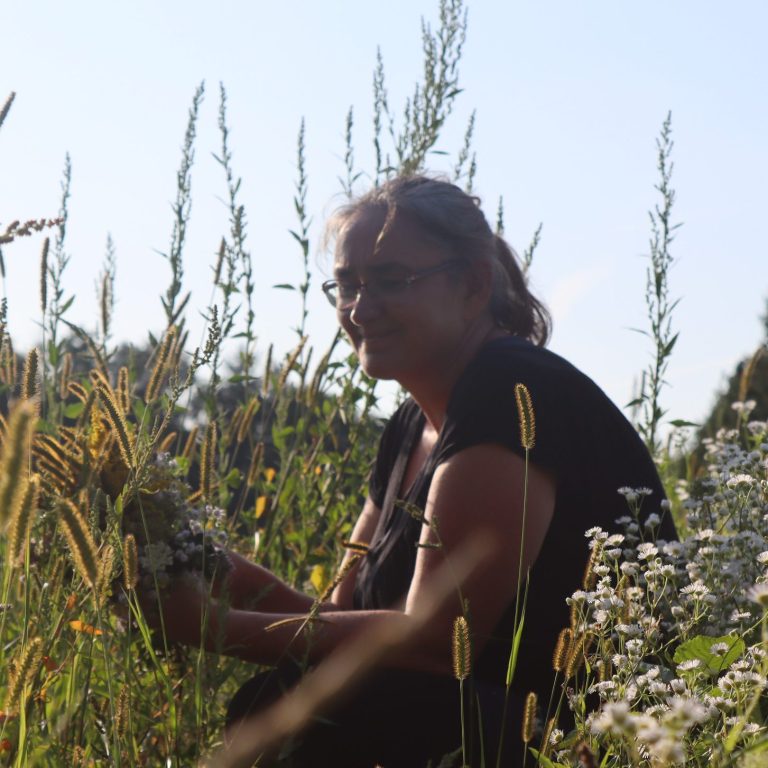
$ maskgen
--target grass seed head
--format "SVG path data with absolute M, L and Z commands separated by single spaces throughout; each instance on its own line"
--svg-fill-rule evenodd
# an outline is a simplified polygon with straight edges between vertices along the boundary
M 260 405 L 260 401 L 254 396 L 249 402 L 244 412 L 237 431 L 237 442 L 242 443 L 250 433 L 251 426 L 255 415 L 259 409 Z
M 300 339 L 299 343 L 289 355 L 285 363 L 280 371 L 276 387 L 277 391 L 282 391 L 288 376 L 294 368 L 301 354 L 308 339 L 308 336 L 304 336 Z
M 465 617 L 462 614 L 454 619 L 452 651 L 454 677 L 458 680 L 464 680 L 469 676 L 471 667 L 471 651 L 469 627 Z
M 531 450 L 535 444 L 535 416 L 531 396 L 529 391 L 525 384 L 517 383 L 514 388 L 515 399 L 518 413 L 520 436 L 522 447 L 526 450 Z
M 123 570 L 124 582 L 127 592 L 133 590 L 138 582 L 138 554 L 136 541 L 133 534 L 129 534 L 124 538 L 123 555 Z
M 526 697 L 525 701 L 521 732 L 522 740 L 527 745 L 533 738 L 535 730 L 536 718 L 536 713 L 538 700 L 536 692 L 529 692 Z
M 129 469 L 135 467 L 135 457 L 125 418 L 110 386 L 102 381 L 96 386 L 98 394 L 108 420 L 116 437 L 121 456 L 126 465 Z
M 168 367 L 169 354 L 176 338 L 177 330 L 176 326 L 171 326 L 166 333 L 158 349 L 156 359 L 145 394 L 145 402 L 148 404 L 156 400 L 160 393 L 164 382 Z
M 545 756 L 548 754 L 550 746 L 550 739 L 556 723 L 556 719 L 552 716 L 547 722 L 542 735 L 540 753 Z
M 114 561 L 115 551 L 112 545 L 107 544 L 103 547 L 98 563 L 98 569 L 96 587 L 95 591 L 98 604 L 102 605 L 106 603 L 111 589 L 112 576 L 114 569 Z
M 246 482 L 249 487 L 253 487 L 256 483 L 264 454 L 264 442 L 259 442 L 256 446 L 253 453 L 246 478 Z
M 583 589 L 589 591 L 595 588 L 597 581 L 597 575 L 594 569 L 599 563 L 602 555 L 602 547 L 598 544 L 595 545 L 590 552 L 590 555 L 586 565 L 583 577 Z
M 11 413 L 2 447 L 2 456 L 0 460 L 0 529 L 10 522 L 12 514 L 18 505 L 18 499 L 24 489 L 20 480 L 26 476 L 31 453 L 31 446 L 37 419 L 36 407 L 32 402 L 25 400 L 18 403 Z
M 40 487 L 40 478 L 34 474 L 27 483 L 25 480 L 23 492 L 19 494 L 19 501 L 17 509 L 13 513 L 11 520 L 8 541 L 8 560 L 11 565 L 16 564 L 22 557 L 34 520 L 34 516 L 38 506 Z
M 44 240 L 41 254 L 40 273 L 40 291 L 41 309 L 44 316 L 47 308 L 47 295 L 48 273 L 48 258 L 50 243 L 50 238 L 46 237 Z
M 5 705 L 5 712 L 16 712 L 20 704 L 24 688 L 32 682 L 37 673 L 42 661 L 42 638 L 36 637 L 26 645 L 16 663 L 7 691 Z
M 194 425 L 190 431 L 184 445 L 182 452 L 182 456 L 188 460 L 191 463 L 193 459 L 194 450 L 196 445 L 197 436 L 199 431 L 197 425 Z
M 564 628 L 559 634 L 554 651 L 552 665 L 555 672 L 562 672 L 565 668 L 572 642 L 573 634 L 571 628 Z
M 20 395 L 23 400 L 32 400 L 36 395 L 38 390 L 37 381 L 39 366 L 39 357 L 37 348 L 33 347 L 29 352 L 26 358 L 23 372 Z
M 207 427 L 201 450 L 200 471 L 200 492 L 204 500 L 209 501 L 214 481 L 215 463 L 215 459 L 217 451 L 218 428 L 215 420 L 211 420 Z
M 178 436 L 177 432 L 174 431 L 165 436 L 160 442 L 157 449 L 159 453 L 165 453 L 170 452 L 171 449 Z
M 129 371 L 127 366 L 122 366 L 119 370 L 118 374 L 117 389 L 116 393 L 119 406 L 123 413 L 127 415 L 130 411 L 131 400 L 130 396 L 129 379 Z
M 67 541 L 76 567 L 81 576 L 88 586 L 95 588 L 98 582 L 99 568 L 96 544 L 86 522 L 73 502 L 68 499 L 62 499 L 58 505 L 59 517 L 63 532 Z
M 130 708 L 130 691 L 128 685 L 123 685 L 118 694 L 115 706 L 115 729 L 120 737 L 124 737 L 128 729 Z
M 69 393 L 69 386 L 72 369 L 73 359 L 72 353 L 68 352 L 63 355 L 59 383 L 59 395 L 62 400 L 66 400 Z
M 265 364 L 264 372 L 262 380 L 262 392 L 261 390 L 262 397 L 266 397 L 270 389 L 272 370 L 272 362 L 273 346 L 271 343 L 268 348 Z

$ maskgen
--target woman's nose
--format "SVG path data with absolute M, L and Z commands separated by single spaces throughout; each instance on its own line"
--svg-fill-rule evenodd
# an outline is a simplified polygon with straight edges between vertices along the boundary
M 379 313 L 380 309 L 378 302 L 374 299 L 372 299 L 369 292 L 365 287 L 361 285 L 358 290 L 356 298 L 349 313 L 350 321 L 357 326 L 362 326 Z

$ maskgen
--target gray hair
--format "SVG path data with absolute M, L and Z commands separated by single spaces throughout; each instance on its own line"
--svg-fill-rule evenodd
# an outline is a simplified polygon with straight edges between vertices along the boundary
M 400 176 L 389 180 L 336 211 L 326 226 L 326 242 L 339 235 L 343 228 L 364 212 L 371 210 L 385 211 L 385 220 L 377 240 L 377 246 L 382 242 L 398 214 L 405 214 L 421 227 L 431 240 L 453 253 L 459 263 L 470 268 L 479 260 L 488 260 L 492 267 L 492 288 L 490 311 L 497 326 L 542 346 L 546 344 L 551 332 L 551 318 L 547 309 L 529 290 L 517 256 L 503 238 L 493 232 L 480 208 L 480 199 L 468 194 L 450 182 L 423 176 Z

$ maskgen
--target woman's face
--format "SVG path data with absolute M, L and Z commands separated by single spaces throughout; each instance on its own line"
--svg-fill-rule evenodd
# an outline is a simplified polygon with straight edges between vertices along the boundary
M 338 311 L 339 322 L 347 334 L 366 373 L 377 378 L 398 380 L 407 387 L 409 383 L 436 375 L 450 365 L 462 341 L 466 325 L 464 307 L 465 285 L 461 270 L 448 269 L 434 272 L 419 278 L 395 293 L 375 291 L 377 281 L 396 282 L 452 261 L 453 255 L 428 239 L 423 230 L 405 216 L 397 216 L 376 248 L 376 243 L 384 222 L 386 212 L 375 209 L 361 212 L 345 226 L 338 238 L 334 263 L 335 279 L 358 287 L 372 281 L 373 290 L 359 289 L 356 299 L 349 308 Z

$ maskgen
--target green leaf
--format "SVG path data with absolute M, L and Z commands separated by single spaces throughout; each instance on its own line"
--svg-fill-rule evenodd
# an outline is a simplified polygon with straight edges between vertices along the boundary
M 84 403 L 80 402 L 76 402 L 66 406 L 64 409 L 64 415 L 66 418 L 73 419 L 77 418 L 82 412 L 84 408 Z
M 237 468 L 233 468 L 228 474 L 225 479 L 225 483 L 232 489 L 236 489 L 240 486 L 241 480 L 241 471 Z
M 173 474 L 178 477 L 184 477 L 189 473 L 190 462 L 187 456 L 180 455 L 180 456 L 173 457 L 176 465 L 176 469 Z
M 278 284 L 271 286 L 275 289 L 293 290 L 295 291 L 296 290 L 295 286 L 294 286 L 290 284 L 285 283 L 281 284 Z
M 560 763 L 556 763 L 549 758 L 543 755 L 537 750 L 533 748 L 529 748 L 529 752 L 533 755 L 538 764 L 546 768 L 569 768 L 569 766 Z
M 511 685 L 516 669 L 520 646 L 525 620 L 525 615 L 524 611 L 520 618 L 520 622 L 515 633 L 507 671 L 505 684 L 507 688 Z
M 69 299 L 67 299 L 63 305 L 59 308 L 58 315 L 60 316 L 64 314 L 70 307 L 74 303 L 75 297 L 73 294 Z
M 671 426 L 676 427 L 700 427 L 702 424 L 680 419 L 675 419 L 677 420 L 672 420 L 668 422 Z
M 733 635 L 714 637 L 699 635 L 679 645 L 673 657 L 676 664 L 691 660 L 699 660 L 706 669 L 713 675 L 719 674 L 744 654 L 746 647 L 742 639 Z M 723 642 L 729 647 L 722 653 L 715 653 L 711 651 L 712 646 Z

